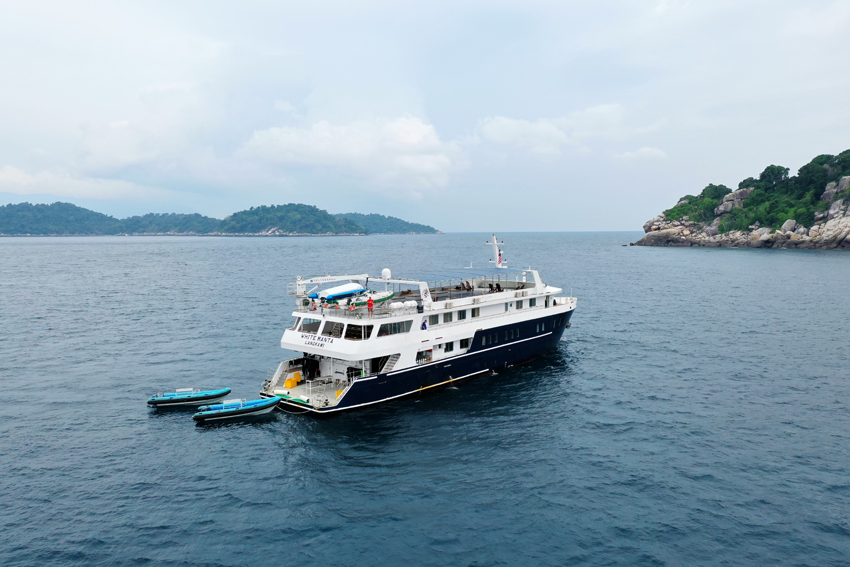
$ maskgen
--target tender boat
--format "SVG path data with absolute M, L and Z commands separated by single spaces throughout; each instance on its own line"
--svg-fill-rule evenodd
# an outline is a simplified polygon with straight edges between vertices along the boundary
M 190 406 L 198 406 L 222 400 L 231 393 L 231 389 L 227 388 L 214 390 L 203 391 L 198 389 L 188 388 L 178 389 L 174 392 L 162 393 L 158 393 L 152 397 L 147 401 L 148 405 L 155 407 Z
M 493 267 L 450 269 L 394 277 L 387 267 L 377 277 L 366 274 L 296 278 L 287 291 L 297 299 L 293 323 L 283 334 L 280 347 L 303 354 L 282 362 L 261 388 L 260 397 L 279 400 L 279 409 L 295 413 L 329 414 L 436 391 L 514 365 L 526 363 L 556 349 L 577 306 L 577 298 L 563 294 L 563 289 L 544 283 L 537 269 L 508 269 L 499 241 L 492 235 Z M 371 312 L 364 306 L 370 295 L 375 303 Z M 338 298 L 335 305 L 326 300 L 330 297 Z M 335 286 L 320 292 L 321 286 Z M 378 303 L 378 294 L 387 299 Z
M 274 410 L 277 403 L 277 398 L 248 401 L 240 399 L 234 399 L 226 400 L 220 404 L 200 406 L 198 413 L 193 415 L 193 419 L 198 422 L 204 422 L 249 417 L 267 414 Z
M 313 293 L 308 296 L 312 299 L 318 299 L 327 303 L 335 302 L 362 294 L 367 292 L 367 289 L 358 283 L 352 283 L 346 284 L 325 290 L 320 293 Z

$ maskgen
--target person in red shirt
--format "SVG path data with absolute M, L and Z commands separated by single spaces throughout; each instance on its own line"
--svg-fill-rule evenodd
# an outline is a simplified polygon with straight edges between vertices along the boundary
M 369 297 L 367 301 L 367 305 L 368 313 L 369 318 L 372 318 L 373 314 L 374 306 L 374 302 L 372 298 L 373 297 Z

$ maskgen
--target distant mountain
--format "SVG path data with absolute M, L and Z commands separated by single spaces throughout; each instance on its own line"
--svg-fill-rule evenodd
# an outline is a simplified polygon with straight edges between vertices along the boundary
M 294 204 L 253 207 L 233 214 L 222 220 L 195 214 L 149 214 L 120 219 L 66 203 L 57 202 L 49 205 L 24 203 L 0 206 L 0 235 L 104 235 L 127 234 L 250 234 L 276 235 L 297 234 L 344 234 L 438 232 L 432 227 L 374 214 L 370 215 L 356 214 L 334 215 L 310 205 Z M 362 219 L 363 225 L 355 220 Z
M 343 218 L 353 222 L 363 227 L 370 233 L 393 234 L 416 233 L 435 233 L 440 232 L 431 226 L 415 223 L 411 223 L 395 217 L 391 217 L 378 214 L 343 213 L 334 215 L 338 218 Z
M 253 207 L 233 214 L 223 220 L 216 232 L 231 233 L 316 234 L 363 234 L 367 232 L 363 227 L 347 219 L 337 217 L 314 206 L 299 204 L 289 204 L 285 205 Z

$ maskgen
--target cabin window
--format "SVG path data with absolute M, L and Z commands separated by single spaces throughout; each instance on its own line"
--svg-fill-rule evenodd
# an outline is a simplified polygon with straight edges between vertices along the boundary
M 392 323 L 386 323 L 379 326 L 378 337 L 382 337 L 402 333 L 406 333 L 410 331 L 412 327 L 412 319 L 407 321 L 404 321 Z
M 499 339 L 499 336 L 497 332 L 494 336 L 493 334 L 493 342 L 497 344 Z
M 505 303 L 505 312 L 508 312 L 509 310 L 510 303 L 509 305 L 509 303 Z
M 349 324 L 346 329 L 344 338 L 350 340 L 366 340 L 370 338 L 373 330 L 373 325 L 359 325 Z
M 426 363 L 431 362 L 432 358 L 432 351 L 430 348 L 429 350 L 419 351 L 416 357 L 416 364 L 422 364 Z
M 444 352 L 452 352 L 454 349 L 454 342 L 449 342 L 444 344 Z
M 439 324 L 439 315 L 431 315 L 429 316 L 428 325 L 431 326 L 435 326 Z
M 516 309 L 522 309 L 523 307 L 523 300 L 520 300 L 516 301 Z
M 457 312 L 458 317 L 458 321 L 465 320 L 467 317 L 467 311 L 465 310 L 461 310 Z
M 344 323 L 338 322 L 327 321 L 322 329 L 321 335 L 336 338 L 342 337 L 344 327 Z
M 482 346 L 486 346 L 487 344 L 487 338 L 486 336 L 482 336 L 482 343 L 481 341 Z
M 550 297 L 552 296 L 546 296 L 545 301 L 545 306 L 547 309 L 550 305 Z
M 301 322 L 300 331 L 304 333 L 310 333 L 317 334 L 322 321 L 318 319 L 304 318 Z
M 480 308 L 474 308 L 472 309 L 471 310 L 471 317 L 474 318 L 479 317 L 480 315 Z
M 297 330 L 301 321 L 301 319 L 299 316 L 297 319 L 296 317 L 295 323 L 288 329 L 291 330 Z
M 529 307 L 536 307 L 536 298 L 530 298 L 529 301 Z
M 453 316 L 452 312 L 448 312 L 443 314 L 443 321 L 444 323 L 448 323 L 452 322 L 453 318 Z
M 462 349 L 468 349 L 470 346 L 471 339 L 467 338 L 459 340 L 459 348 Z

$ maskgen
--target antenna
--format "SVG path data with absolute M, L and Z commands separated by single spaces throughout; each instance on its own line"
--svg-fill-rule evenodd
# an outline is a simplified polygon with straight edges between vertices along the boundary
M 493 246 L 493 255 L 495 260 L 491 259 L 489 263 L 494 263 L 496 268 L 508 268 L 505 260 L 503 257 L 503 252 L 499 245 L 504 243 L 504 241 L 500 242 L 497 239 L 495 233 L 492 236 L 492 242 L 489 241 L 484 244 Z

